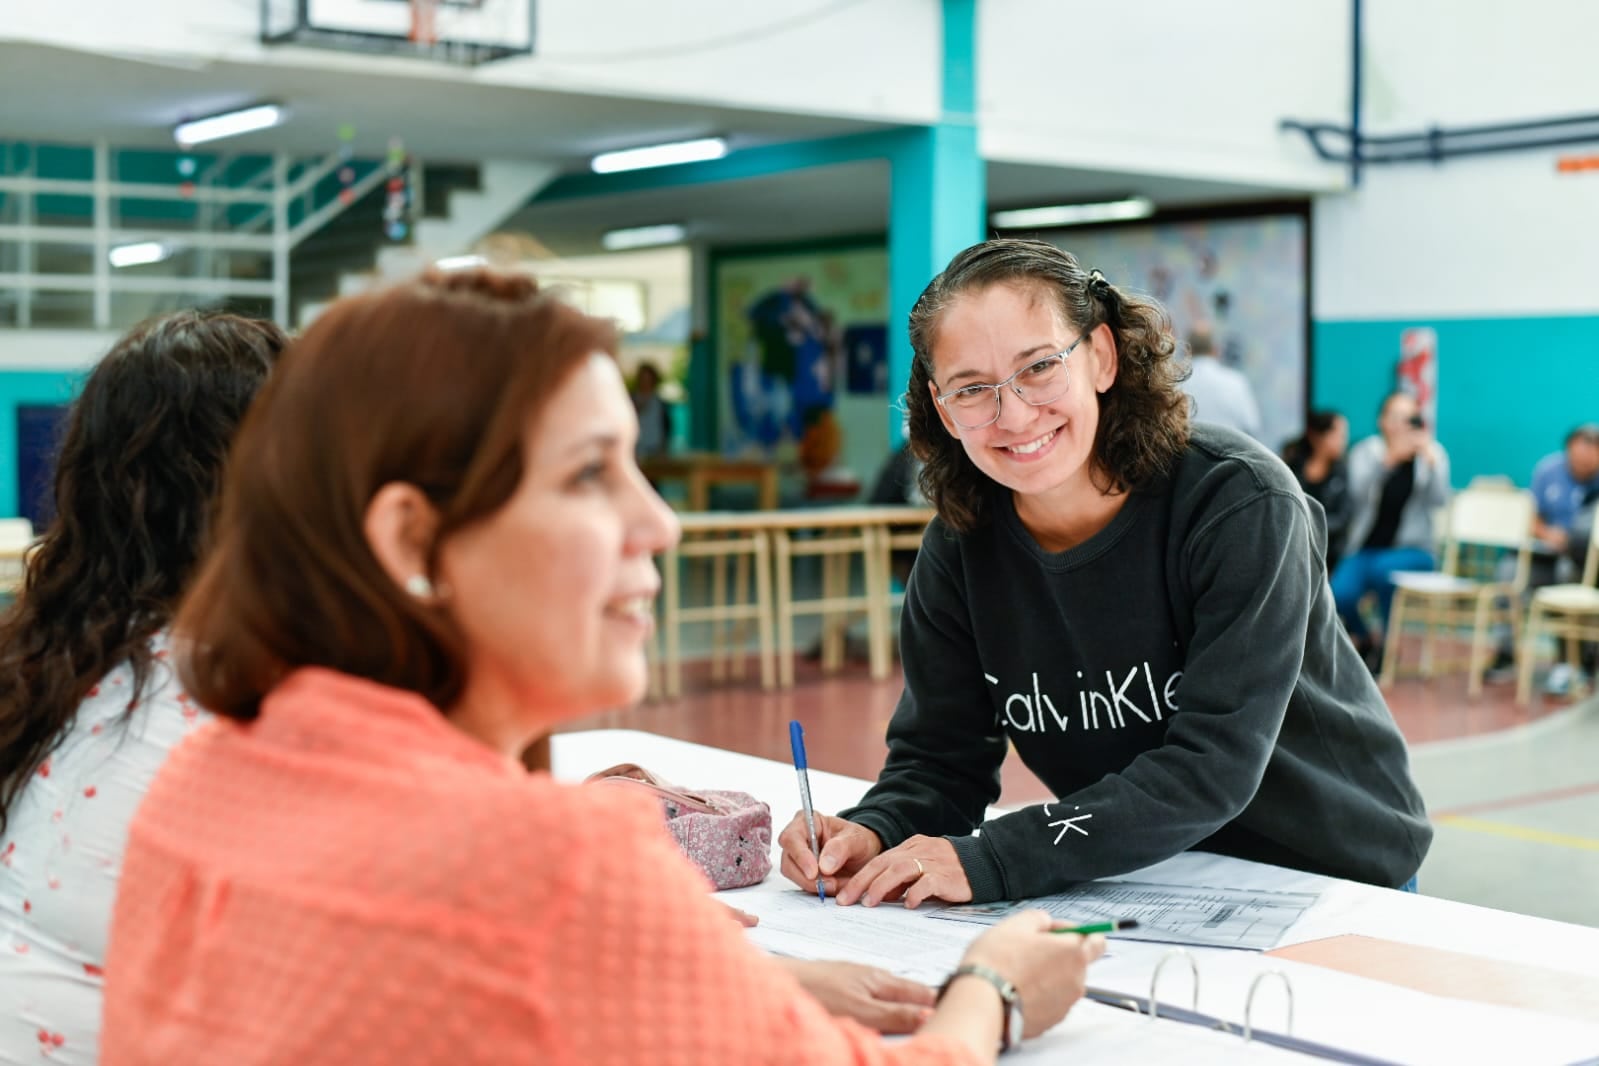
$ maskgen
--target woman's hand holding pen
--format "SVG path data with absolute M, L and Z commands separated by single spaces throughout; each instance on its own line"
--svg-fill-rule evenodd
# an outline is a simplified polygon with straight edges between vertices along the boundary
M 845 906 L 860 901 L 869 906 L 903 897 L 906 906 L 915 907 L 928 898 L 962 903 L 971 899 L 970 885 L 950 842 L 942 837 L 916 836 L 885 852 L 875 832 L 863 826 L 834 816 L 817 814 L 815 819 L 820 856 L 820 874 L 829 895 Z M 808 830 L 801 811 L 779 835 L 782 857 L 780 868 L 784 877 L 809 890 L 819 875 L 817 861 L 810 850 Z
M 822 872 L 818 873 L 817 856 L 812 853 L 805 815 L 803 811 L 797 813 L 778 838 L 782 853 L 780 869 L 784 877 L 811 891 L 820 876 L 830 897 L 835 894 L 842 879 L 850 876 L 882 851 L 881 841 L 873 831 L 844 819 L 819 813 L 815 815 L 816 836 L 820 854 Z

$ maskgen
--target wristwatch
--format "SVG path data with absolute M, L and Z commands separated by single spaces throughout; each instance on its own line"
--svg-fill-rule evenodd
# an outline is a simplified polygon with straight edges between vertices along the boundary
M 956 968 L 940 988 L 938 996 L 940 1001 L 953 982 L 962 976 L 972 976 L 987 981 L 1000 994 L 1004 1016 L 1001 1034 L 1000 1052 L 1008 1051 L 1020 1045 L 1023 1037 L 1024 1021 L 1021 998 L 1014 984 L 993 969 L 979 964 L 964 964 Z

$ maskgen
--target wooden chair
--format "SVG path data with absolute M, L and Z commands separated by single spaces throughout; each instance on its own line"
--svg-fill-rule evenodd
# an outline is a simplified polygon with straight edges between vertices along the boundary
M 762 688 L 771 689 L 775 683 L 770 550 L 767 535 L 754 520 L 755 513 L 703 514 L 683 515 L 683 542 L 662 557 L 665 695 L 670 698 L 681 696 L 681 626 L 697 622 L 710 622 L 713 634 L 712 679 L 719 680 L 726 676 L 730 649 L 721 642 L 725 624 L 751 619 L 757 626 Z M 736 581 L 731 598 L 723 580 L 716 580 L 709 604 L 685 608 L 682 595 L 681 560 L 706 558 L 713 567 L 713 576 L 723 574 L 728 560 L 746 559 L 755 579 L 752 598 L 743 600 L 744 584 Z M 741 651 L 736 674 L 742 676 Z
M 1444 667 L 1469 669 L 1468 697 L 1481 696 L 1483 672 L 1488 664 L 1491 627 L 1496 623 L 1509 623 L 1514 634 L 1519 629 L 1519 598 L 1525 587 L 1530 564 L 1531 536 L 1536 502 L 1528 491 L 1492 485 L 1465 489 L 1454 497 L 1447 511 L 1442 562 L 1439 571 L 1394 573 L 1396 590 L 1389 616 L 1381 684 L 1386 690 L 1399 675 L 1403 631 L 1406 624 L 1420 623 L 1425 631 L 1419 674 L 1430 679 L 1438 665 L 1434 658 L 1435 637 L 1440 630 L 1452 634 L 1467 625 L 1471 630 L 1470 656 L 1463 664 L 1455 660 Z M 1509 582 L 1494 577 L 1498 561 L 1507 552 L 1515 552 L 1515 574 Z
M 878 568 L 877 536 L 866 508 L 836 508 L 796 514 L 795 529 L 806 528 L 814 521 L 817 536 L 795 541 L 790 528 L 778 527 L 771 530 L 773 560 L 776 570 L 776 609 L 779 681 L 781 687 L 792 688 L 795 678 L 794 618 L 805 613 L 822 616 L 822 666 L 825 671 L 837 671 L 844 663 L 845 625 L 852 614 L 864 614 L 868 620 L 872 677 L 887 676 L 887 663 L 879 660 L 883 645 L 877 630 L 881 617 L 874 609 L 869 590 L 887 583 Z M 820 556 L 822 568 L 822 595 L 816 599 L 796 600 L 793 591 L 792 559 L 802 556 Z M 849 592 L 852 559 L 857 554 L 863 559 L 865 592 L 857 596 Z
M 0 595 L 14 596 L 21 590 L 24 579 L 27 554 L 33 543 L 34 532 L 31 520 L 24 518 L 0 519 Z
M 1530 602 L 1524 640 L 1517 662 L 1517 705 L 1530 705 L 1534 673 L 1541 639 L 1546 635 L 1564 640 L 1568 663 L 1578 664 L 1580 642 L 1599 642 L 1599 588 L 1594 587 L 1599 578 L 1599 536 L 1590 539 L 1580 583 L 1549 585 L 1535 590 Z

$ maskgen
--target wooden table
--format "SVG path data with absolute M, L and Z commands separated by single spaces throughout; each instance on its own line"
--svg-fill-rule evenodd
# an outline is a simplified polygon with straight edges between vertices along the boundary
M 652 482 L 667 481 L 681 481 L 686 485 L 686 512 L 706 512 L 709 508 L 711 486 L 721 484 L 753 484 L 757 490 L 758 510 L 775 511 L 779 505 L 779 468 L 776 463 L 766 460 L 730 458 L 711 452 L 692 452 L 644 459 L 640 464 L 641 470 Z
M 844 506 L 808 509 L 685 513 L 679 516 L 684 542 L 663 557 L 666 694 L 675 698 L 681 692 L 679 627 L 685 622 L 704 621 L 713 624 L 712 657 L 713 679 L 723 674 L 722 626 L 732 622 L 757 622 L 763 687 L 772 688 L 774 655 L 777 685 L 790 688 L 794 683 L 793 620 L 800 614 L 818 614 L 824 618 L 823 668 L 834 671 L 843 664 L 844 620 L 857 611 L 867 617 L 870 671 L 873 679 L 887 678 L 892 665 L 891 600 L 889 561 L 891 545 L 904 543 L 908 530 L 921 531 L 934 514 L 932 509 L 906 506 Z M 678 558 L 711 558 L 714 568 L 712 602 L 705 607 L 683 608 Z M 797 556 L 819 556 L 823 561 L 822 596 L 797 602 L 793 595 L 792 560 Z M 722 562 L 735 560 L 735 591 L 742 596 L 751 563 L 756 571 L 753 599 L 729 602 Z M 859 554 L 864 562 L 865 590 L 853 597 L 848 588 L 851 556 Z M 815 530 L 819 537 L 795 540 L 794 533 Z M 770 578 L 775 568 L 775 601 Z M 771 629 L 776 620 L 775 649 Z

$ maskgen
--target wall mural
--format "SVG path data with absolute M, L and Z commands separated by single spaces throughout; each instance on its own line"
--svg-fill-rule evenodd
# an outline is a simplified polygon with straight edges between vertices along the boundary
M 1171 313 L 1180 343 L 1197 325 L 1210 325 L 1223 361 L 1248 376 L 1261 409 L 1264 443 L 1273 450 L 1302 432 L 1308 378 L 1306 336 L 1308 316 L 1304 217 L 1296 213 L 1221 220 L 1132 225 L 1048 235 L 1048 240 L 1076 255 L 1085 268 L 1099 268 L 1113 284 L 1153 296 Z
M 723 451 L 798 459 L 812 478 L 828 471 L 860 478 L 869 476 L 887 451 L 887 254 L 880 246 L 831 251 L 724 255 L 715 262 L 714 287 Z

